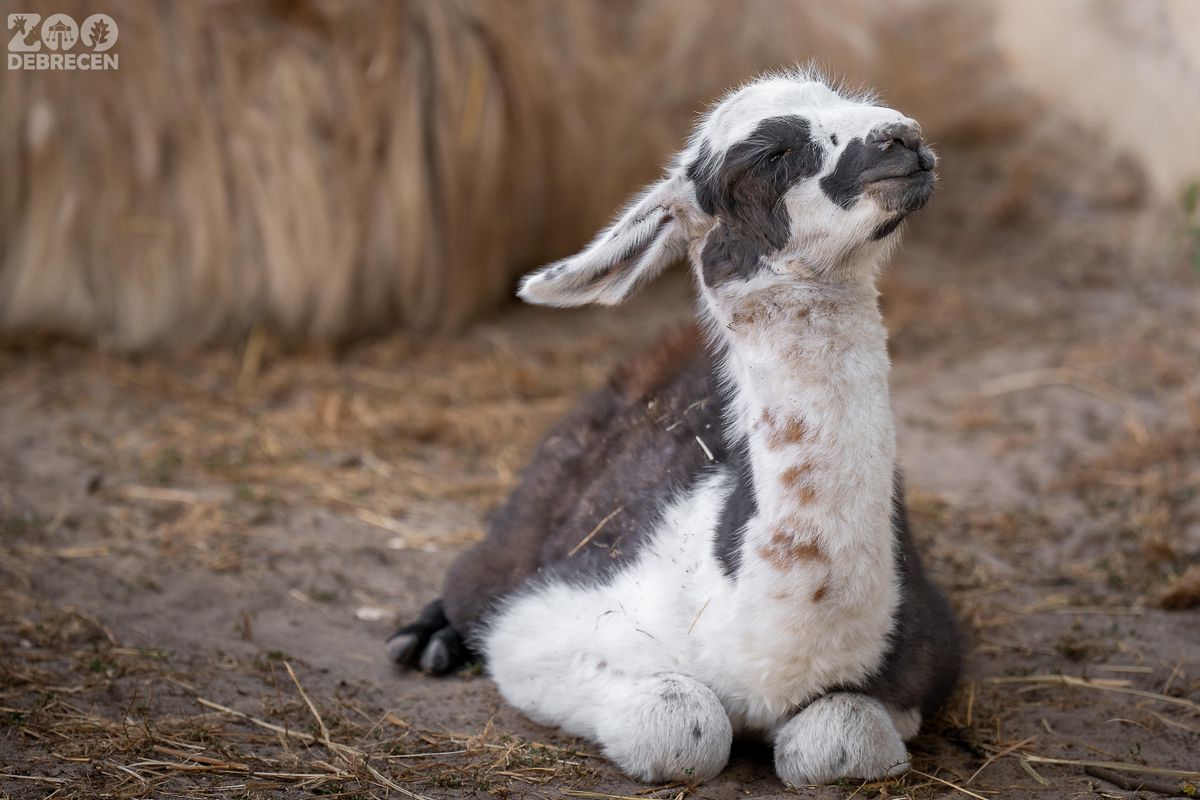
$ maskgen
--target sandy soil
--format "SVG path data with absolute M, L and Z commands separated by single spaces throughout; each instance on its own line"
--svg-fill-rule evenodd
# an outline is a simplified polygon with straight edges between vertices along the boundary
M 675 277 L 620 309 L 564 312 L 516 308 L 455 338 L 424 341 L 399 336 L 338 349 L 295 348 L 256 334 L 240 347 L 185 356 L 117 357 L 58 340 L 8 341 L 0 353 L 0 795 L 16 797 L 654 797 L 741 798 L 791 795 L 773 775 L 767 749 L 740 745 L 726 774 L 706 785 L 647 791 L 618 775 L 589 746 L 523 720 L 474 671 L 444 680 L 394 672 L 382 657 L 384 636 L 435 594 L 453 554 L 483 534 L 488 511 L 511 486 L 540 432 L 615 363 L 690 311 L 687 284 Z M 1153 240 L 1126 192 L 1058 192 L 979 169 L 948 180 L 942 196 L 914 225 L 883 287 L 894 360 L 893 387 L 914 526 L 931 563 L 972 633 L 969 673 L 956 697 L 914 745 L 914 771 L 898 781 L 798 791 L 808 797 L 1040 797 L 1127 796 L 1087 762 L 1120 762 L 1123 776 L 1182 793 L 1200 765 L 1200 572 L 1200 504 L 1200 273 Z

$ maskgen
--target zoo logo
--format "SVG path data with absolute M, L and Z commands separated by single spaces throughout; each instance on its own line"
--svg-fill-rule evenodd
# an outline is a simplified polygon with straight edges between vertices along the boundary
M 115 70 L 119 68 L 119 54 L 109 52 L 116 44 L 119 34 L 117 24 L 111 16 L 101 13 L 90 14 L 80 26 L 70 15 L 60 13 L 52 14 L 44 19 L 38 13 L 10 13 L 7 17 L 7 30 L 12 34 L 8 44 L 8 70 L 85 70 L 92 71 Z M 71 52 L 80 43 L 87 48 L 87 52 Z

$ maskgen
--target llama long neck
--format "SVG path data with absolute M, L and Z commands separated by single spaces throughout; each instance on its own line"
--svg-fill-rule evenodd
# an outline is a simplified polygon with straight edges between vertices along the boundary
M 727 346 L 725 368 L 735 387 L 734 434 L 747 439 L 757 515 L 747 524 L 739 560 L 747 577 L 758 576 L 799 604 L 853 599 L 867 572 L 890 572 L 892 554 L 891 507 L 895 450 L 894 426 L 888 394 L 886 338 L 873 285 L 764 285 L 735 301 L 722 327 Z
M 712 621 L 722 644 L 714 649 L 740 677 L 743 695 L 754 698 L 763 715 L 782 714 L 832 685 L 849 685 L 872 673 L 883 659 L 900 597 L 891 521 L 895 439 L 888 393 L 886 339 L 873 286 L 783 285 L 766 283 L 718 306 L 729 311 L 713 315 L 726 344 L 723 367 L 734 388 L 730 434 L 747 445 L 756 511 L 745 525 L 737 550 L 733 592 Z

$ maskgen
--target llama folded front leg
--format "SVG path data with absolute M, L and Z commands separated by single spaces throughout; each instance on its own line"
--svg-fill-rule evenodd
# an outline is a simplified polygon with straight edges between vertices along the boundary
M 777 774 L 785 783 L 795 786 L 833 783 L 844 778 L 875 780 L 904 773 L 909 767 L 908 754 L 903 740 L 888 709 L 879 701 L 866 695 L 847 692 L 835 692 L 821 697 L 797 713 L 777 729 L 774 738 L 775 763 Z
M 728 761 L 732 737 L 731 723 L 717 696 L 708 687 L 681 673 L 662 673 L 638 676 L 622 674 L 617 669 L 605 666 L 591 681 L 547 676 L 538 680 L 506 680 L 496 677 L 503 697 L 530 716 L 590 738 L 600 746 L 606 756 L 631 778 L 648 782 L 705 781 L 719 774 Z M 546 697 L 557 689 L 573 694 L 572 707 L 551 708 Z
M 605 687 L 609 698 L 600 710 L 601 718 L 596 738 L 608 757 L 633 778 L 649 782 L 685 781 L 696 782 L 708 780 L 720 773 L 728 761 L 732 737 L 731 723 L 724 708 L 712 690 L 689 676 L 665 672 L 647 676 L 618 678 Z
M 731 722 L 715 692 L 688 675 L 660 669 L 645 657 L 645 645 L 635 640 L 623 644 L 610 636 L 585 636 L 579 627 L 570 632 L 559 626 L 556 635 L 546 636 L 555 625 L 533 628 L 516 622 L 529 614 L 510 614 L 493 628 L 487 640 L 489 670 L 505 700 L 534 720 L 595 741 L 622 771 L 636 779 L 649 782 L 681 781 L 698 782 L 715 777 L 727 764 L 732 738 Z

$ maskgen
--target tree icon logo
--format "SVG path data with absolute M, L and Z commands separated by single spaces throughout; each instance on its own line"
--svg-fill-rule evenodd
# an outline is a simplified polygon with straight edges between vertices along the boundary
M 80 32 L 83 43 L 93 52 L 105 52 L 115 45 L 119 34 L 117 24 L 111 16 L 101 13 L 95 13 L 86 18 L 81 25 Z

